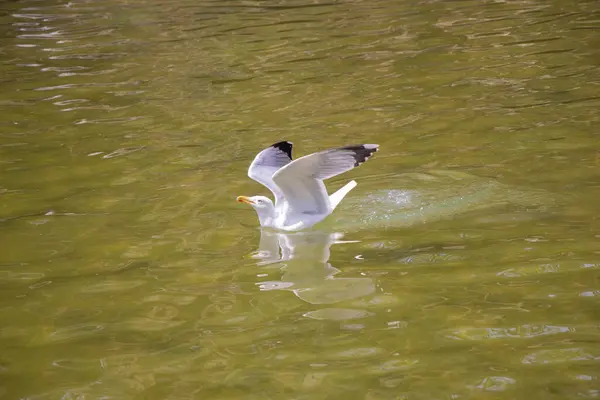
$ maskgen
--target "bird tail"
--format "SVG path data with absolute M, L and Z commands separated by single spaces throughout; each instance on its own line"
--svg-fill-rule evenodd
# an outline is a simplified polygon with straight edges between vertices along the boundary
M 330 202 L 331 206 L 331 209 L 334 210 L 341 201 L 351 190 L 357 186 L 357 182 L 353 180 L 352 180 L 345 185 L 341 188 L 331 195 L 329 197 Z

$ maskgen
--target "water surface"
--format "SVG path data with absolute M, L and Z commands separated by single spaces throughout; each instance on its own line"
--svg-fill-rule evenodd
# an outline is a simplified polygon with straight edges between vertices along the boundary
M 571 399 L 599 397 L 600 196 L 599 93 L 600 9 L 598 2 L 530 1 L 272 1 L 73 1 L 23 0 L 0 3 L 0 399 L 333 399 Z M 245 176 L 249 162 L 259 150 L 281 139 L 294 141 L 296 156 L 350 143 L 380 143 L 381 151 L 365 165 L 328 183 L 333 190 L 353 178 L 360 183 L 329 220 L 313 232 L 287 235 L 260 231 L 253 211 L 233 201 L 237 195 L 267 194 L 266 190 Z

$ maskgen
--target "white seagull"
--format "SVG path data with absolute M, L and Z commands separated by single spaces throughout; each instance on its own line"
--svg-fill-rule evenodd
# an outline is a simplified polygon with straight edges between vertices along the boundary
M 311 154 L 292 161 L 292 142 L 283 141 L 274 144 L 260 152 L 251 163 L 248 172 L 249 177 L 265 186 L 274 194 L 275 204 L 266 196 L 237 197 L 238 202 L 249 204 L 256 210 L 261 226 L 287 231 L 297 231 L 311 227 L 329 216 L 341 201 L 357 184 L 353 179 L 330 196 L 322 180 L 336 176 L 352 169 L 365 162 L 378 148 L 378 144 L 366 144 L 341 147 Z

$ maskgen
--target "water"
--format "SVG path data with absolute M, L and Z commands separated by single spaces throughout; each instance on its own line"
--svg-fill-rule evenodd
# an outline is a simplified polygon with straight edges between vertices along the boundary
M 561 399 L 598 397 L 600 263 L 599 178 L 599 2 L 507 1 L 235 2 L 73 1 L 21 0 L 0 3 L 0 390 L 2 399 L 326 399 Z M 365 165 L 327 184 L 333 189 L 354 178 L 360 183 L 327 222 L 313 232 L 287 235 L 259 231 L 253 211 L 234 201 L 237 195 L 268 194 L 245 175 L 250 160 L 259 150 L 281 139 L 294 141 L 296 156 L 350 143 L 380 143 L 381 151 Z

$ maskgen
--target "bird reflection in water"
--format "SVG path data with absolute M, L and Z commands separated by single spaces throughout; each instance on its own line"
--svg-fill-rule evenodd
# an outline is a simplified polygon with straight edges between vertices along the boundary
M 334 244 L 354 243 L 349 241 L 342 241 L 343 234 L 317 231 L 286 233 L 262 229 L 259 249 L 251 256 L 259 260 L 258 265 L 264 266 L 273 265 L 281 268 L 283 274 L 280 281 L 267 281 L 257 283 L 262 291 L 277 290 L 289 290 L 302 300 L 312 304 L 331 304 L 362 297 L 374 293 L 375 285 L 372 279 L 364 277 L 358 278 L 346 278 L 334 277 L 341 271 L 329 264 L 330 248 Z

